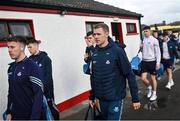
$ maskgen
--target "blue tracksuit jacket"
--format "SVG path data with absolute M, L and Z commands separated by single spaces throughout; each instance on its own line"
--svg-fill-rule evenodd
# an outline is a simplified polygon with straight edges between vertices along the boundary
M 174 58 L 175 56 L 178 60 L 179 58 L 179 56 L 177 52 L 176 46 L 175 46 L 173 41 L 169 40 L 167 43 L 169 55 L 170 55 L 170 59 L 173 63 L 174 62 Z M 160 47 L 161 55 L 161 59 L 163 59 L 162 55 L 163 57 L 163 41 L 162 41 L 159 43 Z
M 19 62 L 15 62 L 11 63 L 9 68 L 8 71 L 8 80 L 9 84 L 8 99 L 8 103 L 7 107 L 6 114 L 10 114 L 12 115 L 12 119 L 17 120 L 25 120 L 40 119 L 42 113 L 43 95 L 43 85 L 41 81 L 42 77 L 41 71 L 40 70 L 38 66 L 33 61 L 28 58 L 25 58 L 25 59 Z
M 132 97 L 132 101 L 135 102 L 139 102 L 138 93 L 137 82 L 136 84 L 135 76 L 132 71 L 130 64 L 126 55 L 123 49 L 120 47 L 109 38 L 109 43 L 106 47 L 102 48 L 97 47 L 92 56 L 92 67 L 91 84 L 93 92 L 95 97 L 99 98 L 101 100 L 105 100 L 109 101 L 120 100 L 124 98 L 126 94 L 126 79 L 128 79 L 128 83 L 130 88 L 130 90 Z
M 48 56 L 46 52 L 41 51 L 36 55 L 31 55 L 29 58 L 33 60 L 33 62 L 34 60 L 37 65 L 38 63 L 38 65 L 41 69 L 43 78 L 43 82 L 42 80 L 44 87 L 44 93 L 47 99 L 53 99 L 54 101 L 54 92 L 53 94 L 54 90 L 53 85 L 52 70 L 52 65 L 51 60 Z

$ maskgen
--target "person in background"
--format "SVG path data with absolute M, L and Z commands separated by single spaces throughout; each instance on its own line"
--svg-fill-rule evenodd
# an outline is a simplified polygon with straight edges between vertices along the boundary
M 174 59 L 175 56 L 178 60 L 179 58 L 176 47 L 175 46 L 172 41 L 171 42 L 168 36 L 168 33 L 164 32 L 163 35 L 163 41 L 160 47 L 161 51 L 161 59 L 162 57 L 161 61 L 164 66 L 165 71 L 166 70 L 168 78 L 168 82 L 166 86 L 166 88 L 170 90 L 171 88 L 174 84 L 172 71 L 173 67 Z
M 135 79 L 135 76 L 132 71 L 130 64 L 126 55 L 123 49 L 113 42 L 113 40 L 108 37 L 109 35 L 109 28 L 106 24 L 102 23 L 101 23 L 94 26 L 94 36 L 96 44 L 96 48 L 91 57 L 92 65 L 91 83 L 92 89 L 94 96 L 95 99 L 96 97 L 99 101 L 101 112 L 101 116 L 103 120 L 120 120 L 121 118 L 122 111 L 123 105 L 123 99 L 125 98 L 126 92 L 126 79 L 128 79 L 128 83 L 130 88 L 130 90 L 132 97 L 132 105 L 134 109 L 138 109 L 140 108 L 140 104 L 138 94 L 138 90 L 137 83 Z
M 177 49 L 178 45 L 178 41 L 175 35 L 174 35 L 172 30 L 169 30 L 167 31 L 170 41 L 172 41 L 176 47 Z M 166 32 L 166 31 L 165 30 L 165 32 Z
M 39 45 L 41 42 L 33 38 L 29 39 L 28 39 L 27 43 L 27 47 L 31 55 L 29 58 L 35 62 L 40 68 L 42 71 L 44 89 L 44 94 L 47 99 L 49 107 L 50 107 L 52 114 L 54 119 L 57 120 L 59 119 L 59 112 L 55 105 L 54 100 L 54 90 L 52 74 L 52 62 L 50 58 L 49 57 L 46 52 L 42 51 L 39 50 Z
M 9 64 L 8 75 L 9 88 L 8 95 L 8 101 L 6 113 L 6 119 L 7 121 L 14 120 L 38 120 L 45 119 L 41 116 L 43 112 L 43 93 L 42 74 L 40 68 L 30 59 L 26 56 L 24 51 L 25 49 L 26 43 L 26 39 L 25 39 L 21 37 L 14 37 L 7 40 L 7 45 L 9 54 L 11 58 L 12 59 L 16 61 Z
M 87 45 L 85 52 L 84 59 L 84 60 L 86 63 L 90 61 L 91 60 L 91 56 L 94 50 L 95 50 L 95 45 L 96 47 L 95 41 L 93 35 L 93 31 L 89 31 L 86 35 L 85 37 L 85 41 Z
M 151 31 L 149 26 L 145 26 L 143 29 L 144 33 L 144 38 L 141 45 L 142 49 L 142 70 L 141 79 L 148 88 L 147 99 L 148 97 L 150 101 L 153 101 L 157 99 L 157 93 L 156 95 L 157 88 L 156 71 L 157 70 L 160 68 L 161 53 L 160 52 L 159 43 L 157 39 L 152 36 L 151 35 Z M 147 74 L 150 73 L 151 79 L 151 83 L 147 78 Z
M 178 51 L 180 51 L 180 31 L 179 29 L 178 36 Z
M 179 44 L 180 42 L 180 31 L 179 29 L 178 36 L 179 41 L 178 39 Z
M 159 40 L 158 38 L 159 42 L 161 42 L 163 41 L 163 33 L 159 33 L 158 36 Z
M 86 35 L 85 37 L 85 41 L 87 45 L 85 52 L 84 59 L 84 60 L 86 63 L 90 63 L 91 61 L 91 57 L 94 51 L 95 51 L 96 45 L 95 40 L 93 35 L 93 31 L 89 31 Z M 100 111 L 100 109 L 99 103 L 98 99 L 93 99 L 93 95 L 94 95 L 91 89 L 89 99 L 89 103 L 92 108 L 94 108 L 95 105 Z M 91 73 L 90 75 L 90 81 L 91 79 Z M 90 65 L 91 67 L 91 64 Z
M 158 31 L 156 30 L 154 30 L 152 35 L 153 35 L 154 38 L 158 39 Z

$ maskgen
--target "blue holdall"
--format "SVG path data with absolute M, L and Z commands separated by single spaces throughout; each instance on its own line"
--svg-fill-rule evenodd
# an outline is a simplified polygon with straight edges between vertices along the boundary
M 162 63 L 160 63 L 160 68 L 155 72 L 157 73 L 157 77 L 159 77 L 164 74 L 164 67 Z
M 2 115 L 3 121 L 6 121 L 6 116 L 7 116 L 5 111 Z
M 47 102 L 47 100 L 45 96 L 43 96 L 43 108 L 45 112 L 46 120 L 48 121 L 52 121 L 53 119 L 53 117 L 51 111 Z
M 141 68 L 139 66 L 141 62 L 141 60 L 139 56 L 136 56 L 132 58 L 131 63 L 131 68 L 135 70 L 139 70 Z
M 141 74 L 141 62 L 142 60 L 139 56 L 140 51 L 141 53 L 141 48 L 138 52 L 138 54 L 134 57 L 132 59 L 130 63 L 131 65 L 131 67 L 135 75 L 140 76 Z
M 83 65 L 83 72 L 86 74 L 90 75 L 90 62 L 89 62 Z

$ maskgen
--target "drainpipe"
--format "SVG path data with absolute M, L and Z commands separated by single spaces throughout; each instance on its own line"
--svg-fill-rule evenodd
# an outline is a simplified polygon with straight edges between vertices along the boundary
M 143 38 L 141 25 L 141 17 L 142 17 L 144 16 L 140 16 L 139 19 L 139 25 L 140 35 L 140 39 L 142 42 Z

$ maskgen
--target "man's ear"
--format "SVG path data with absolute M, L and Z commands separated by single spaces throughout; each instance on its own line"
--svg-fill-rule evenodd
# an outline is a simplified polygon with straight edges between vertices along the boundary
M 20 50 L 23 51 L 24 51 L 25 47 L 25 45 L 21 43 L 20 48 L 21 46 Z
M 110 36 L 109 35 L 109 32 L 105 32 L 106 37 Z

